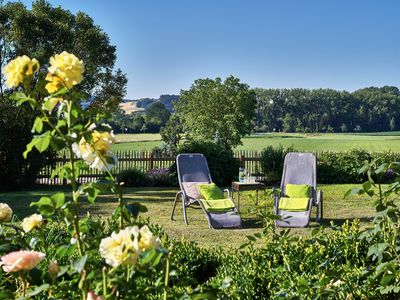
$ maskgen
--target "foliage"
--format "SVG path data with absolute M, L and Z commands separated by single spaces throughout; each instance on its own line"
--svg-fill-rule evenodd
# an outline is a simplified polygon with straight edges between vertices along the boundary
M 121 171 L 117 176 L 118 182 L 123 182 L 125 186 L 130 187 L 145 187 L 149 186 L 158 187 L 164 187 L 177 186 L 176 177 L 174 177 L 168 169 L 164 168 L 155 168 L 150 170 L 146 173 L 139 169 L 133 168 Z
M 387 163 L 391 161 L 395 161 L 400 160 L 399 154 L 388 151 L 384 152 L 371 152 L 360 149 L 352 149 L 354 150 L 337 152 L 329 151 L 312 151 L 317 157 L 317 179 L 318 183 L 323 184 L 352 183 L 362 183 L 366 178 L 365 174 L 359 173 L 359 166 L 374 159 L 378 159 Z M 261 165 L 263 172 L 266 176 L 269 182 L 279 181 L 283 168 L 284 156 L 289 152 L 298 152 L 291 147 L 285 149 L 280 145 L 276 148 L 269 146 L 261 151 Z M 387 177 L 386 180 L 390 180 L 392 178 Z
M 223 83 L 220 78 L 212 79 L 197 79 L 188 91 L 182 90 L 179 99 L 174 105 L 177 114 L 182 123 L 183 129 L 187 138 L 197 141 L 214 141 L 221 144 L 226 150 L 241 144 L 241 137 L 250 133 L 253 127 L 252 122 L 255 116 L 255 110 L 256 100 L 254 92 L 250 90 L 248 85 L 241 83 L 237 78 L 230 76 Z
M 230 186 L 232 181 L 237 180 L 238 173 L 240 162 L 237 158 L 235 158 L 231 150 L 227 150 L 222 146 L 218 144 L 211 142 L 186 142 L 178 148 L 178 153 L 202 153 L 207 159 L 208 164 L 213 182 L 215 182 L 218 186 L 223 187 Z M 173 165 L 170 169 L 176 172 L 176 165 Z
M 287 153 L 295 151 L 290 147 L 285 150 L 281 144 L 276 148 L 269 146 L 261 151 L 260 160 L 262 171 L 265 175 L 269 182 L 275 182 L 280 180 L 282 174 L 284 158 Z
M 0 279 L 0 285 L 6 298 L 20 298 L 25 299 L 37 296 L 42 299 L 57 298 L 96 298 L 96 294 L 101 294 L 105 299 L 124 298 L 137 298 L 145 292 L 163 293 L 166 299 L 169 270 L 169 260 L 166 249 L 161 248 L 160 240 L 146 226 L 141 226 L 136 219 L 143 207 L 133 204 L 125 205 L 121 185 L 111 171 L 117 161 L 110 151 L 111 144 L 115 141 L 109 125 L 98 122 L 104 119 L 104 115 L 83 109 L 81 105 L 84 95 L 74 90 L 74 86 L 83 81 L 84 63 L 74 55 L 65 51 L 50 58 L 50 65 L 45 81 L 34 84 L 34 78 L 40 77 L 39 68 L 30 68 L 38 62 L 26 56 L 11 61 L 5 68 L 8 86 L 17 90 L 9 97 L 19 106 L 26 106 L 40 113 L 33 121 L 32 130 L 34 135 L 23 154 L 25 158 L 34 149 L 41 153 L 51 148 L 56 151 L 66 151 L 68 161 L 53 171 L 53 175 L 71 182 L 71 197 L 67 197 L 62 191 L 49 196 L 44 196 L 31 204 L 41 214 L 34 214 L 24 219 L 21 223 L 11 218 L 12 210 L 6 205 L 2 204 L 0 214 L 0 251 L 7 254 L 0 257 L 3 270 Z M 81 205 L 84 197 L 89 203 L 94 203 L 100 193 L 112 192 L 118 200 L 118 205 L 111 218 L 105 222 L 82 216 Z M 89 167 L 106 173 L 103 180 L 79 185 L 76 179 Z M 161 260 L 167 264 L 165 274 L 161 275 Z M 46 225 L 56 227 L 58 231 L 47 232 Z M 48 95 L 45 99 L 39 95 Z M 161 284 L 164 277 L 166 284 Z
M 176 177 L 173 176 L 168 168 L 155 168 L 153 169 L 152 169 L 147 172 L 147 176 L 149 180 L 151 186 L 160 187 L 164 187 L 177 186 L 177 181 Z
M 157 102 L 153 104 L 146 110 L 145 121 L 144 127 L 142 129 L 143 132 L 148 132 L 152 133 L 159 132 L 161 127 L 165 125 L 170 117 L 170 112 L 166 109 L 165 105 L 160 102 Z
M 180 121 L 177 115 L 173 114 L 167 122 L 165 126 L 161 128 L 160 133 L 162 139 L 166 146 L 169 153 L 174 154 L 176 153 L 178 146 L 182 138 L 182 126 Z
M 118 182 L 123 182 L 125 186 L 130 187 L 141 187 L 148 186 L 148 179 L 145 173 L 139 169 L 133 168 L 129 168 L 131 169 L 124 170 L 120 172 L 117 176 Z
M 126 77 L 120 70 L 112 71 L 116 60 L 115 47 L 111 45 L 108 36 L 93 21 L 88 15 L 80 12 L 74 14 L 59 7 L 53 7 L 45 1 L 34 1 L 31 9 L 27 9 L 22 2 L 0 2 L 0 70 L 0 130 L 1 139 L 0 146 L 0 188 L 14 188 L 23 184 L 29 185 L 33 184 L 41 167 L 50 161 L 54 154 L 51 150 L 41 153 L 35 150 L 29 154 L 27 160 L 23 160 L 23 154 L 25 146 L 32 138 L 31 130 L 34 119 L 40 114 L 37 109 L 29 110 L 23 107 L 17 107 L 14 101 L 10 100 L 10 95 L 13 90 L 5 87 L 4 65 L 12 59 L 23 54 L 36 58 L 41 66 L 41 72 L 36 74 L 32 80 L 32 84 L 45 77 L 48 58 L 55 53 L 65 49 L 78 54 L 85 59 L 86 73 L 85 79 L 77 89 L 82 93 L 81 100 L 94 109 L 100 106 L 102 110 L 114 110 L 125 93 Z M 40 98 L 48 93 L 32 95 L 36 101 L 40 102 Z
M 255 123 L 255 131 L 281 132 L 320 132 L 391 131 L 398 129 L 400 115 L 396 109 L 400 103 L 400 93 L 397 87 L 386 86 L 381 88 L 371 87 L 358 90 L 352 93 L 345 91 L 338 91 L 330 89 L 255 89 L 257 96 L 257 115 Z

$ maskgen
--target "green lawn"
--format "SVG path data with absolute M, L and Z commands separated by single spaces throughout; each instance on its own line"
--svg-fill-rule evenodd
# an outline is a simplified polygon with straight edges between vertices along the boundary
M 243 145 L 236 148 L 239 150 L 260 150 L 270 145 L 275 146 L 281 145 L 286 148 L 291 146 L 298 150 L 304 151 L 321 150 L 335 150 L 333 151 L 349 150 L 355 148 L 360 148 L 372 151 L 385 151 L 390 150 L 396 152 L 400 152 L 400 132 L 390 132 L 388 133 L 370 133 L 348 134 L 339 134 L 335 133 L 329 134 L 293 134 L 273 133 L 254 135 L 242 139 Z M 113 145 L 113 150 L 150 150 L 155 147 L 160 147 L 162 144 L 161 139 L 159 134 L 122 134 L 117 136 L 117 144 Z
M 254 200 L 254 193 L 241 193 L 241 213 L 243 220 L 243 228 L 230 230 L 209 230 L 203 211 L 198 208 L 188 208 L 189 225 L 184 224 L 181 202 L 178 203 L 174 222 L 169 219 L 173 201 L 177 188 L 125 188 L 125 197 L 128 203 L 138 202 L 148 207 L 148 212 L 142 214 L 143 217 L 148 217 L 152 223 L 156 223 L 162 226 L 169 236 L 180 239 L 194 240 L 204 247 L 222 246 L 229 247 L 236 247 L 246 241 L 246 236 L 259 232 L 263 226 L 253 211 L 255 207 Z M 344 192 L 356 185 L 323 185 L 319 187 L 324 191 L 324 224 L 328 224 L 332 221 L 336 224 L 341 224 L 346 220 L 360 218 L 363 224 L 369 221 L 374 211 L 371 200 L 363 196 L 353 196 L 347 199 L 343 199 Z M 63 188 L 58 187 L 46 188 L 8 193 L 0 193 L 1 202 L 5 202 L 9 204 L 20 219 L 34 212 L 34 208 L 29 208 L 29 202 L 38 200 L 41 196 L 49 195 Z M 117 199 L 111 195 L 106 195 L 98 198 L 96 204 L 89 204 L 83 201 L 83 209 L 96 216 L 109 216 L 117 205 Z M 266 209 L 272 212 L 272 200 L 261 193 L 259 204 L 259 209 Z M 311 229 L 293 229 L 295 233 L 308 235 Z M 315 226 L 313 218 L 311 227 Z

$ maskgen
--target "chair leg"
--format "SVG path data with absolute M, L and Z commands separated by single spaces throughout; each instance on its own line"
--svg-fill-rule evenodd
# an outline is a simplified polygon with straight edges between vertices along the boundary
M 174 211 L 175 211 L 176 204 L 178 197 L 181 193 L 181 191 L 180 191 L 178 192 L 177 192 L 175 197 L 173 207 L 171 213 L 170 219 L 173 220 Z
M 186 200 L 182 199 L 183 210 L 184 216 L 184 220 L 186 225 L 188 225 L 187 215 L 185 201 Z

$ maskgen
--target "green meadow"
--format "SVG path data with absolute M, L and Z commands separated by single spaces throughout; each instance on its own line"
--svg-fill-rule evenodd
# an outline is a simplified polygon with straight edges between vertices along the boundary
M 360 148 L 371 151 L 387 151 L 400 152 L 400 132 L 383 132 L 381 133 L 367 133 L 345 134 L 332 133 L 310 134 L 282 133 L 271 133 L 251 135 L 242 139 L 243 144 L 235 149 L 240 150 L 250 150 L 248 151 L 261 150 L 268 146 L 277 146 L 281 145 L 286 148 L 291 147 L 301 151 L 326 150 L 340 151 Z M 120 134 L 116 136 L 117 142 L 113 147 L 113 150 L 151 150 L 152 148 L 162 146 L 162 142 L 159 134 Z

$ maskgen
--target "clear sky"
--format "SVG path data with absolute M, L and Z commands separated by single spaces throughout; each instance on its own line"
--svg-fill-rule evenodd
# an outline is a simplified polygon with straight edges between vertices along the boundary
M 109 36 L 112 44 L 117 46 L 117 65 L 129 77 L 127 99 L 150 97 L 156 98 L 161 94 L 178 94 L 181 89 L 188 89 L 195 79 L 234 76 L 253 87 L 272 88 L 331 88 L 350 91 L 367 86 L 400 85 L 400 1 L 396 0 L 208 0 L 74 0 L 67 1 L 49 0 L 55 6 L 61 6 L 74 12 L 85 11 Z

